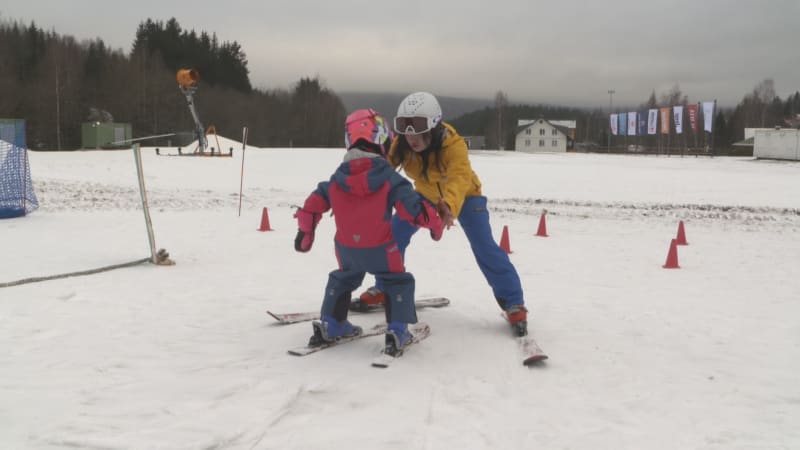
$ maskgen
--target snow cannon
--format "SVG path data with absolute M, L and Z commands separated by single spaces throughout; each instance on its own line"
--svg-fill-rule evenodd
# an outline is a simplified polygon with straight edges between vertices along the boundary
M 180 87 L 186 90 L 195 88 L 200 79 L 199 72 L 195 69 L 181 69 L 177 71 L 176 77 Z
M 179 69 L 176 75 L 180 90 L 185 96 L 191 113 L 195 123 L 195 134 L 198 141 L 198 150 L 202 155 L 205 151 L 208 145 L 204 130 L 194 105 L 193 96 L 197 89 L 197 84 L 200 79 L 199 72 L 195 69 Z

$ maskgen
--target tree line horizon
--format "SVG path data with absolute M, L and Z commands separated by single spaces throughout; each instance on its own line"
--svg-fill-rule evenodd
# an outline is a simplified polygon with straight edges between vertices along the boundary
M 215 33 L 183 29 L 174 17 L 164 22 L 147 18 L 138 25 L 130 53 L 111 49 L 99 38 L 77 42 L 74 37 L 45 31 L 32 22 L 28 25 L 8 21 L 0 22 L 0 117 L 25 119 L 28 148 L 35 150 L 70 150 L 81 148 L 81 123 L 97 119 L 97 111 L 116 122 L 130 123 L 136 137 L 191 131 L 194 127 L 185 99 L 174 80 L 177 69 L 196 68 L 202 77 L 195 101 L 203 123 L 230 137 L 238 136 L 243 126 L 249 127 L 248 143 L 260 147 L 337 147 L 343 145 L 342 124 L 347 113 L 341 97 L 322 83 L 318 76 L 300 78 L 291 90 L 254 88 L 251 84 L 246 53 L 238 42 L 219 41 Z M 546 104 L 511 104 L 504 92 L 498 90 L 492 106 L 464 114 L 450 121 L 462 135 L 485 136 L 487 148 L 513 149 L 517 120 L 542 118 L 577 121 L 576 141 L 604 145 L 608 137 L 608 111 L 602 108 L 569 107 Z M 763 79 L 733 108 L 719 108 L 714 117 L 715 147 L 724 148 L 743 139 L 744 128 L 785 126 L 800 113 L 800 91 L 783 99 L 776 95 L 773 79 Z M 658 93 L 653 89 L 649 97 L 635 110 L 692 103 L 676 83 L 668 92 Z

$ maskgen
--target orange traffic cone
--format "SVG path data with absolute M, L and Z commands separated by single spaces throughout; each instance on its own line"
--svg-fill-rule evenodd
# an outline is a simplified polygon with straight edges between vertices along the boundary
M 269 220 L 268 209 L 264 206 L 262 213 L 261 224 L 258 230 L 256 231 L 273 231 L 270 226 Z
M 671 269 L 675 269 L 680 268 L 678 262 L 677 243 L 677 239 L 672 239 L 671 242 L 666 262 L 663 268 Z
M 512 252 L 510 248 L 508 231 L 508 227 L 504 226 L 501 238 L 500 245 L 500 246 L 507 254 L 511 254 Z
M 681 220 L 679 223 L 676 240 L 677 241 L 677 245 L 688 245 L 686 238 L 684 226 L 684 222 Z
M 546 222 L 545 217 L 547 212 L 546 210 L 542 212 L 540 219 L 536 236 L 543 237 L 548 237 L 546 229 Z

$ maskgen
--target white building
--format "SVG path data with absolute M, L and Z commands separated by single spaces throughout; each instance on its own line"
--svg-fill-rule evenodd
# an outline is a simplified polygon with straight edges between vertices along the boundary
M 575 125 L 575 121 L 561 121 L 541 119 L 533 120 L 519 120 L 517 130 L 515 142 L 515 150 L 517 151 L 533 153 L 538 152 L 565 152 L 570 145 L 574 135 Z
M 800 161 L 800 129 L 759 129 L 755 131 L 754 138 L 753 156 L 757 158 L 791 160 Z

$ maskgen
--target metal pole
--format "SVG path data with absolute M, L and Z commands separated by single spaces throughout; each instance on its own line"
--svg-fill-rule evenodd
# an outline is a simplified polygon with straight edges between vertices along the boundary
M 614 89 L 610 89 L 607 91 L 609 95 L 609 121 L 608 140 L 607 153 L 611 152 L 610 151 L 611 143 L 611 137 L 612 129 L 610 121 L 610 117 L 613 112 L 612 107 L 613 99 L 613 95 L 616 91 Z
M 139 143 L 133 145 L 133 152 L 135 159 L 137 173 L 137 177 L 144 216 L 147 230 L 149 244 L 151 252 L 151 262 L 156 265 L 158 261 L 156 254 L 156 245 L 150 215 L 145 186 L 140 148 Z
M 239 209 L 238 216 L 241 216 L 242 199 L 243 181 L 244 169 L 245 165 L 244 164 L 246 146 L 248 133 L 248 127 L 243 127 L 242 152 L 242 158 L 240 180 L 239 205 Z

